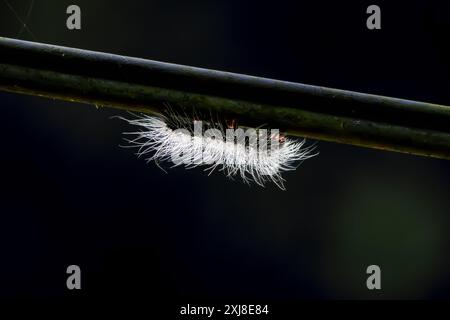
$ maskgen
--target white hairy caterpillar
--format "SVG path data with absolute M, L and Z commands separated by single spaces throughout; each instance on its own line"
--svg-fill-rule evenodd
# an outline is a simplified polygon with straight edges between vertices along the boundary
M 169 108 L 164 116 L 135 115 L 135 119 L 120 118 L 132 125 L 138 126 L 140 130 L 133 132 L 127 132 L 126 135 L 134 135 L 134 139 L 125 139 L 129 144 L 129 146 L 138 148 L 137 155 L 146 157 L 148 162 L 155 161 L 158 166 L 160 162 L 173 162 L 172 167 L 183 166 L 187 169 L 202 166 L 210 174 L 217 169 L 224 172 L 227 177 L 232 178 L 239 175 L 246 184 L 253 182 L 263 187 L 268 182 L 274 182 L 280 189 L 285 190 L 283 172 L 295 170 L 300 162 L 316 155 L 318 153 L 312 153 L 314 146 L 304 148 L 305 140 L 295 140 L 285 137 L 276 130 L 258 129 L 247 129 L 237 128 L 233 119 L 231 123 L 212 119 L 206 122 L 198 120 L 197 114 L 190 118 L 186 115 L 178 115 Z

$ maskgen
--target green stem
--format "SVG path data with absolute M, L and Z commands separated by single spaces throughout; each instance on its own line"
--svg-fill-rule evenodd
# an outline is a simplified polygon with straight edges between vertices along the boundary
M 366 147 L 440 158 L 450 159 L 450 107 L 432 104 L 274 80 L 114 55 L 4 38 L 0 38 L 0 90 L 112 107 L 134 111 L 150 113 L 162 113 L 167 102 L 175 111 L 211 113 L 238 120 L 239 124 L 247 126 L 259 126 L 263 124 L 286 131 L 288 134 Z

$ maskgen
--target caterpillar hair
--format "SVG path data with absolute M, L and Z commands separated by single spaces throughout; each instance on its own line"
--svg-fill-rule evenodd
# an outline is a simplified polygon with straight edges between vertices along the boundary
M 163 116 L 151 116 L 143 114 L 135 114 L 133 119 L 120 118 L 135 126 L 140 127 L 138 131 L 124 133 L 135 137 L 125 139 L 130 146 L 139 148 L 136 155 L 146 157 L 148 162 L 153 161 L 160 167 L 160 162 L 173 162 L 172 167 L 183 166 L 187 169 L 201 166 L 210 174 L 217 169 L 232 179 L 237 176 L 241 177 L 242 181 L 248 184 L 253 182 L 260 186 L 264 186 L 269 182 L 276 184 L 280 189 L 285 190 L 283 172 L 295 170 L 300 162 L 316 155 L 313 151 L 315 147 L 304 147 L 305 140 L 287 138 L 277 130 L 247 128 L 246 130 L 238 127 L 235 119 L 230 121 L 215 119 L 210 114 L 208 121 L 199 120 L 205 118 L 196 114 L 192 116 L 178 114 L 172 111 L 169 106 Z

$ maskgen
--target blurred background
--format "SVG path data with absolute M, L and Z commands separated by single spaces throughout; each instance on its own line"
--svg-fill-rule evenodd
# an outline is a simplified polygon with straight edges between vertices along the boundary
M 230 180 L 218 172 L 209 177 L 201 170 L 172 169 L 167 173 L 135 156 L 132 150 L 121 148 L 122 132 L 133 130 L 126 123 L 110 117 L 127 114 L 120 111 L 0 92 L 1 123 L 0 204 L 0 299 L 62 299 L 78 296 L 93 300 L 106 297 L 150 300 L 155 304 L 167 301 L 234 301 L 238 299 L 290 301 L 304 299 L 441 299 L 450 297 L 450 183 L 450 165 L 448 161 L 378 151 L 324 142 L 318 142 L 320 155 L 303 163 L 297 171 L 285 174 L 287 191 L 282 191 L 271 185 L 264 188 Z M 373 1 L 338 1 L 146 0 L 57 0 L 0 0 L 0 36 L 30 40 L 34 39 L 16 18 L 27 19 L 29 28 L 39 42 L 55 44 L 331 87 L 450 105 L 450 51 L 448 47 L 450 25 L 448 1 L 376 1 L 382 12 L 382 30 L 370 31 L 366 28 L 366 9 Z M 82 272 L 82 291 L 74 292 L 66 289 L 66 267 L 72 264 L 80 265 Z M 66 28 L 66 8 L 72 4 L 80 5 L 82 14 L 82 30 L 73 32 Z M 382 273 L 382 290 L 369 291 L 366 287 L 366 267 L 373 264 L 380 265 Z

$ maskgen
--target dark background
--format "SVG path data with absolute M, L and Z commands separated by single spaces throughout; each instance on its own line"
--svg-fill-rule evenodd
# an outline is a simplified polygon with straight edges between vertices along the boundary
M 329 143 L 319 142 L 320 155 L 303 163 L 297 171 L 286 174 L 288 190 L 284 192 L 271 185 L 263 188 L 229 180 L 218 172 L 209 177 L 201 170 L 172 169 L 167 175 L 155 165 L 136 158 L 131 150 L 120 148 L 122 132 L 133 129 L 111 116 L 125 113 L 91 106 L 4 93 L 0 93 L 1 122 L 0 205 L 0 298 L 54 300 L 81 297 L 91 300 L 108 298 L 145 300 L 154 305 L 169 301 L 185 303 L 204 300 L 222 302 L 250 299 L 257 301 L 312 299 L 429 299 L 450 297 L 450 239 L 449 162 Z M 198 1 L 153 0 L 143 1 L 35 0 L 27 25 L 38 41 L 157 60 L 450 105 L 450 52 L 447 47 L 450 30 L 449 1 L 265 1 L 220 0 Z M 4 1 L 0 0 L 0 36 L 33 40 Z M 82 272 L 82 290 L 77 292 L 66 290 L 66 267 L 72 264 L 80 265 Z M 382 291 L 369 291 L 366 287 L 366 267 L 372 264 L 380 265 L 382 272 Z M 369 31 L 366 27 L 366 7 L 375 3 L 382 9 L 382 31 Z M 80 5 L 82 12 L 82 31 L 66 30 L 66 7 L 71 4 Z M 20 17 L 26 17 L 31 0 L 8 0 Z

